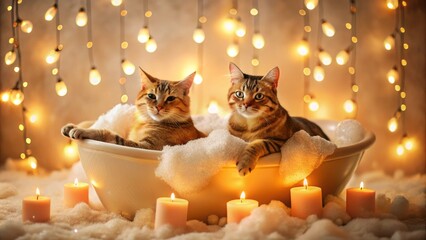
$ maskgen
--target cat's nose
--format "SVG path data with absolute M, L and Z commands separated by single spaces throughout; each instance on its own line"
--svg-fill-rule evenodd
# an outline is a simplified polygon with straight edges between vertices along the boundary
M 163 110 L 163 106 L 156 106 L 158 113 L 162 108 Z

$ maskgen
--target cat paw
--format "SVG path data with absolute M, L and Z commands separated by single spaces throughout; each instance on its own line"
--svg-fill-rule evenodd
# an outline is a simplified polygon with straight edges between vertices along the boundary
M 251 172 L 255 167 L 255 162 L 256 162 L 251 156 L 247 155 L 240 156 L 236 163 L 237 169 L 240 175 L 243 176 L 244 176 Z
M 73 124 L 70 124 L 70 123 L 66 125 L 61 128 L 61 132 L 63 136 L 68 137 L 70 137 L 70 132 L 72 129 L 77 128 L 77 126 Z
M 72 139 L 80 140 L 90 138 L 89 134 L 87 133 L 86 129 L 79 128 L 75 127 L 76 128 L 71 129 L 69 133 L 69 137 Z

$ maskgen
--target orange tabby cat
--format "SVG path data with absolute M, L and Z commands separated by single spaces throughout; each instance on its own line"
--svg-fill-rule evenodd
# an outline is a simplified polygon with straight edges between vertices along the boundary
M 127 138 L 124 138 L 110 131 L 103 129 L 89 129 L 79 128 L 75 125 L 69 124 L 62 128 L 62 134 L 73 139 L 90 139 L 122 145 L 156 150 L 160 150 L 167 145 L 177 145 L 184 144 L 191 140 L 206 136 L 194 127 L 190 114 L 190 99 L 188 94 L 194 78 L 195 72 L 190 75 L 183 80 L 178 82 L 158 79 L 145 72 L 142 69 L 142 87 L 138 95 L 135 103 L 136 107 L 136 120 Z
M 304 130 L 312 136 L 317 135 L 329 140 L 325 133 L 314 123 L 304 118 L 296 117 L 291 117 L 285 109 L 280 105 L 277 95 L 277 87 L 279 76 L 279 70 L 277 66 L 271 70 L 264 76 L 256 76 L 245 74 L 234 64 L 230 62 L 230 67 L 231 81 L 232 85 L 228 92 L 228 102 L 232 112 L 228 125 L 228 129 L 232 135 L 239 137 L 248 142 L 248 144 L 243 152 L 238 158 L 236 163 L 239 174 L 243 176 L 250 172 L 254 169 L 259 158 L 266 155 L 280 151 L 282 145 L 296 132 L 300 130 Z

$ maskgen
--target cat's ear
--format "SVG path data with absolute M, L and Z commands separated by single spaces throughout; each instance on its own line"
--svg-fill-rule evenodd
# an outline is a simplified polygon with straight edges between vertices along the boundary
M 184 95 L 186 95 L 188 94 L 193 82 L 194 78 L 196 74 L 196 72 L 193 72 L 184 79 L 177 84 L 180 86 L 183 90 L 184 88 Z
M 142 86 L 141 87 L 142 89 L 147 88 L 145 87 L 151 85 L 157 81 L 154 77 L 150 75 L 146 72 L 140 67 L 138 68 L 140 68 L 141 82 Z
M 239 69 L 237 65 L 231 62 L 230 61 L 229 68 L 231 79 L 231 83 L 234 84 L 244 79 L 244 73 Z
M 280 75 L 279 69 L 280 68 L 276 67 L 272 69 L 262 78 L 262 81 L 265 81 L 272 85 L 275 88 L 277 88 L 278 84 L 279 77 Z

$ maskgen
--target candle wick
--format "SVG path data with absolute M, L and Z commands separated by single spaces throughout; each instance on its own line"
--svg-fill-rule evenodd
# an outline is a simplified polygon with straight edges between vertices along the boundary
M 305 188 L 306 191 L 308 187 L 307 185 L 304 186 Z
M 39 199 L 39 195 L 37 195 L 36 197 L 37 201 Z

